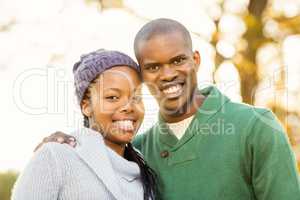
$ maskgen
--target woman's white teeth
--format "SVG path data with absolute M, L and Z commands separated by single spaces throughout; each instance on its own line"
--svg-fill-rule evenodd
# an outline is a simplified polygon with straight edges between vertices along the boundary
M 164 93 L 166 94 L 170 94 L 179 92 L 182 88 L 183 87 L 179 84 L 175 85 L 163 90 Z
M 115 122 L 114 122 L 116 126 L 120 129 L 127 131 L 131 131 L 134 130 L 133 121 L 131 120 L 120 120 Z

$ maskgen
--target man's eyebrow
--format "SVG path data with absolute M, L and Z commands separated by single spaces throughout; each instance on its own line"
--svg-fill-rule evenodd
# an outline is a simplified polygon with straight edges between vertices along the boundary
M 172 59 L 169 59 L 168 63 L 171 63 L 178 59 L 182 58 L 186 58 L 189 57 L 185 54 L 180 54 L 176 56 L 171 58 Z M 145 68 L 156 66 L 158 66 L 162 65 L 162 63 L 154 62 L 150 62 L 145 64 L 144 65 Z
M 179 54 L 181 55 L 178 55 L 174 57 L 169 60 L 169 63 L 173 63 L 174 61 L 180 59 L 181 58 L 185 58 L 188 56 L 184 54 Z

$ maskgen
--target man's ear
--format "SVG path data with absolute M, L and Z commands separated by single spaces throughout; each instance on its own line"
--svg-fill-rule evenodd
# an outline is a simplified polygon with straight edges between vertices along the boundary
M 195 63 L 196 69 L 197 72 L 201 63 L 201 57 L 199 51 L 195 50 L 193 54 L 193 58 Z
M 92 114 L 91 109 L 92 111 L 91 107 L 91 103 L 89 99 L 83 99 L 81 103 L 81 109 L 83 114 L 87 117 L 91 117 Z

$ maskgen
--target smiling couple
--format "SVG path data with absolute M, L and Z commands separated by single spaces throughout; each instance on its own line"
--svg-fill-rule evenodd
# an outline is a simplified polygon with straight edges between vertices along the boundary
M 100 50 L 84 55 L 73 67 L 76 94 L 84 117 L 84 127 L 69 135 L 60 132 L 47 137 L 39 146 L 33 157 L 18 179 L 14 187 L 12 200 L 50 200 L 54 199 L 75 200 L 113 200 L 117 199 L 132 200 L 152 199 L 179 200 L 300 200 L 300 185 L 295 159 L 286 135 L 270 110 L 233 102 L 213 86 L 199 90 L 197 86 L 197 72 L 201 61 L 199 51 L 193 51 L 191 38 L 189 32 L 182 24 L 170 19 L 155 19 L 143 26 L 136 36 L 134 46 L 137 64 L 127 55 L 116 51 Z M 144 107 L 141 97 L 141 82 L 146 84 L 159 105 L 159 113 L 158 122 L 145 133 L 135 136 L 144 116 Z M 214 126 L 219 123 L 224 127 L 231 126 L 230 134 L 225 134 L 226 128 L 215 130 Z

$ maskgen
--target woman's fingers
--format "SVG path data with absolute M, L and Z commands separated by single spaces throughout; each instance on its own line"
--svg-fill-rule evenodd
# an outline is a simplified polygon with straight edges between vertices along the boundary
M 74 138 L 74 137 L 59 131 L 56 132 L 47 137 L 43 138 L 42 142 L 38 144 L 34 150 L 34 152 L 38 150 L 43 144 L 50 142 L 56 142 L 62 144 L 66 143 L 67 144 L 73 147 L 75 147 L 77 143 L 76 142 L 76 138 Z

